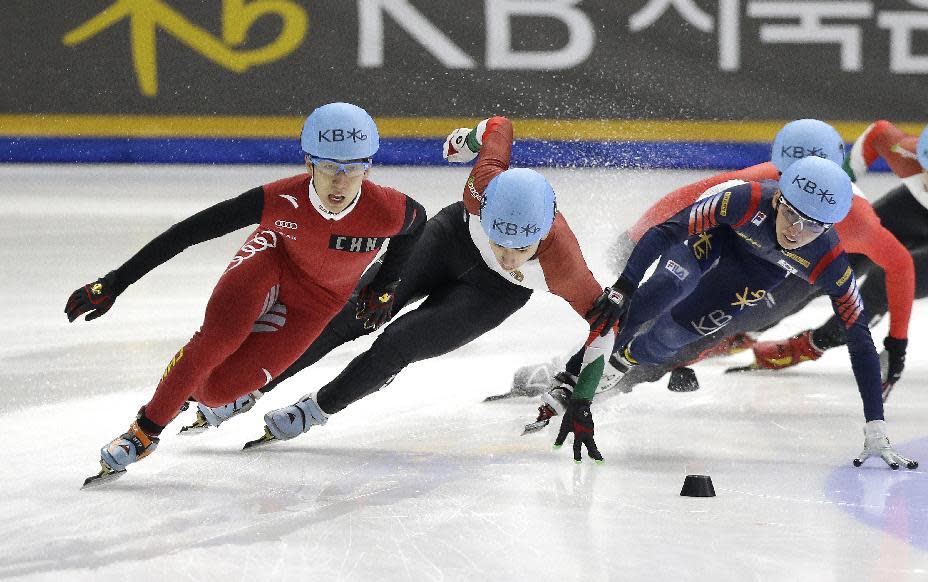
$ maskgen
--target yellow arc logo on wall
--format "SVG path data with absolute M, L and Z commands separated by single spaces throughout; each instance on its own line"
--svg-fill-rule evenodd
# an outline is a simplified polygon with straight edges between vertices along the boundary
M 222 0 L 222 39 L 218 38 L 192 23 L 162 0 L 119 0 L 83 24 L 67 33 L 62 39 L 64 44 L 72 47 L 87 41 L 124 19 L 128 19 L 134 68 L 142 94 L 153 98 L 158 92 L 156 33 L 159 28 L 217 64 L 237 73 L 243 73 L 253 66 L 276 61 L 288 55 L 301 45 L 308 28 L 308 17 L 306 11 L 291 0 Z M 248 30 L 257 19 L 267 14 L 276 14 L 282 20 L 283 26 L 277 38 L 263 47 L 246 50 L 235 50 L 245 42 Z

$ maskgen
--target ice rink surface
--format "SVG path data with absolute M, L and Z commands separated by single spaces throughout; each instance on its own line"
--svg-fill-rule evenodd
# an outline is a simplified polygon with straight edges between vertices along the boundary
M 536 403 L 528 399 L 483 405 L 482 397 L 507 390 L 516 367 L 567 353 L 585 338 L 585 325 L 560 298 L 538 295 L 501 327 L 453 354 L 412 365 L 387 388 L 355 404 L 300 439 L 241 453 L 241 444 L 261 434 L 263 412 L 288 404 L 332 378 L 370 339 L 348 344 L 263 398 L 252 412 L 198 437 L 175 436 L 194 412 L 183 413 L 164 433 L 159 450 L 108 487 L 81 491 L 82 480 L 98 469 L 99 448 L 127 427 L 139 406 L 147 401 L 166 363 L 199 325 L 211 287 L 247 234 L 244 230 L 188 250 L 132 286 L 101 320 L 68 324 L 62 310 L 70 291 L 120 265 L 145 243 L 181 218 L 259 184 L 299 172 L 299 167 L 0 166 L 0 319 L 3 341 L 0 350 L 0 472 L 0 580 L 218 580 L 473 581 L 498 580 L 902 581 L 928 579 L 928 409 L 924 386 L 928 373 L 925 305 L 914 307 L 907 369 L 885 409 L 889 433 L 900 452 L 922 460 L 920 470 L 892 472 L 879 460 L 855 469 L 850 462 L 862 448 L 863 411 L 844 348 L 830 351 L 822 359 L 779 374 L 723 376 L 724 367 L 749 360 L 746 353 L 696 367 L 703 388 L 691 394 L 670 393 L 662 380 L 593 404 L 597 439 L 607 463 L 574 465 L 569 451 L 550 448 L 556 429 L 520 438 L 521 425 L 534 419 Z M 606 268 L 605 249 L 657 196 L 709 173 L 612 170 L 544 170 L 597 278 L 605 285 L 615 278 Z M 459 199 L 469 169 L 459 168 L 375 168 L 374 179 L 418 198 L 431 213 Z M 767 335 L 777 338 L 823 322 L 831 308 L 820 299 Z M 707 500 L 678 496 L 687 473 L 711 474 L 718 496 Z M 878 175 L 861 182 L 867 192 L 878 196 L 894 183 L 890 176 Z M 885 321 L 874 330 L 877 343 L 886 335 Z

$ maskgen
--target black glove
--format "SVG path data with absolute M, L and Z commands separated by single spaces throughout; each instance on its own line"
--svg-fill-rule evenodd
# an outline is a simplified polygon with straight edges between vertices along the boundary
M 585 319 L 589 322 L 591 331 L 599 331 L 599 336 L 604 336 L 624 319 L 628 309 L 628 300 L 626 294 L 611 287 L 606 287 L 602 293 L 585 315 Z
M 900 378 L 904 369 L 907 344 L 907 339 L 898 339 L 888 335 L 883 341 L 888 357 L 888 366 L 886 375 L 883 381 L 883 401 L 885 402 L 893 388 Z
M 112 306 L 119 292 L 116 288 L 115 275 L 113 271 L 103 277 L 76 290 L 70 296 L 64 309 L 70 323 L 71 322 L 87 312 L 86 321 L 91 321 L 105 314 Z
M 356 314 L 356 319 L 365 321 L 363 327 L 367 329 L 376 330 L 391 319 L 395 296 L 395 290 L 399 283 L 397 281 L 382 287 L 375 287 L 373 283 L 364 287 L 359 293 Z
M 590 400 L 572 398 L 563 416 L 559 432 L 554 444 L 554 448 L 561 448 L 568 434 L 574 432 L 573 450 L 575 463 L 582 462 L 581 457 L 582 445 L 587 445 L 588 455 L 598 463 L 605 462 L 594 440 L 594 424 L 590 408 Z

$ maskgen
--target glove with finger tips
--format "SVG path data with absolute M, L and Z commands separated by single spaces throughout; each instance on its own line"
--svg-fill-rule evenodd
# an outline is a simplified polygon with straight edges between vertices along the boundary
M 620 324 L 625 317 L 628 309 L 628 295 L 613 287 L 607 287 L 584 316 L 590 325 L 591 331 L 599 331 L 600 336 L 604 336 Z
M 112 306 L 119 293 L 116 287 L 116 278 L 113 271 L 103 277 L 72 292 L 67 302 L 64 310 L 70 323 L 82 315 L 87 314 L 85 320 L 90 321 L 104 315 Z
M 587 446 L 588 455 L 598 463 L 603 463 L 604 459 L 597 447 L 594 437 L 594 424 L 592 414 L 590 410 L 590 400 L 582 399 L 571 399 L 567 409 L 563 416 L 559 432 L 554 444 L 554 448 L 561 448 L 568 434 L 574 432 L 573 452 L 576 464 L 582 462 L 582 446 Z
M 364 287 L 359 293 L 356 314 L 356 318 L 363 321 L 364 329 L 376 330 L 391 319 L 395 298 L 395 291 L 400 281 L 396 281 L 382 287 L 371 284 Z
M 917 461 L 902 456 L 894 450 L 886 434 L 885 421 L 881 420 L 873 420 L 866 423 L 864 429 L 865 439 L 864 448 L 860 455 L 853 460 L 854 467 L 859 467 L 869 458 L 879 456 L 892 470 L 897 470 L 901 465 L 909 469 L 915 469 L 919 466 Z
M 473 128 L 460 128 L 453 130 L 446 139 L 443 145 L 443 158 L 449 162 L 458 163 L 466 163 L 472 161 L 477 155 L 481 148 L 483 135 L 486 130 L 488 120 L 484 119 Z
M 442 152 L 443 158 L 449 162 L 458 163 L 466 163 L 472 161 L 476 156 L 480 149 L 472 150 L 468 144 L 468 137 L 473 130 L 470 128 L 458 128 L 451 133 L 446 139 L 444 143 Z

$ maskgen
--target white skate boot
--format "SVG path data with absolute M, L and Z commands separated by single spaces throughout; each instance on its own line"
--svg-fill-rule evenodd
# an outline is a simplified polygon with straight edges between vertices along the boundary
M 256 403 L 264 394 L 258 390 L 240 397 L 230 403 L 213 408 L 208 407 L 199 402 L 195 421 L 190 425 L 182 427 L 178 434 L 183 435 L 190 435 L 199 434 L 211 427 L 217 427 L 223 422 L 239 414 L 245 413 L 253 408 Z
M 329 417 L 318 405 L 315 400 L 315 394 L 305 396 L 293 405 L 270 411 L 264 415 L 265 425 L 265 434 L 260 438 L 245 444 L 243 450 L 260 446 L 276 440 L 290 440 L 308 431 L 314 425 L 325 425 Z

